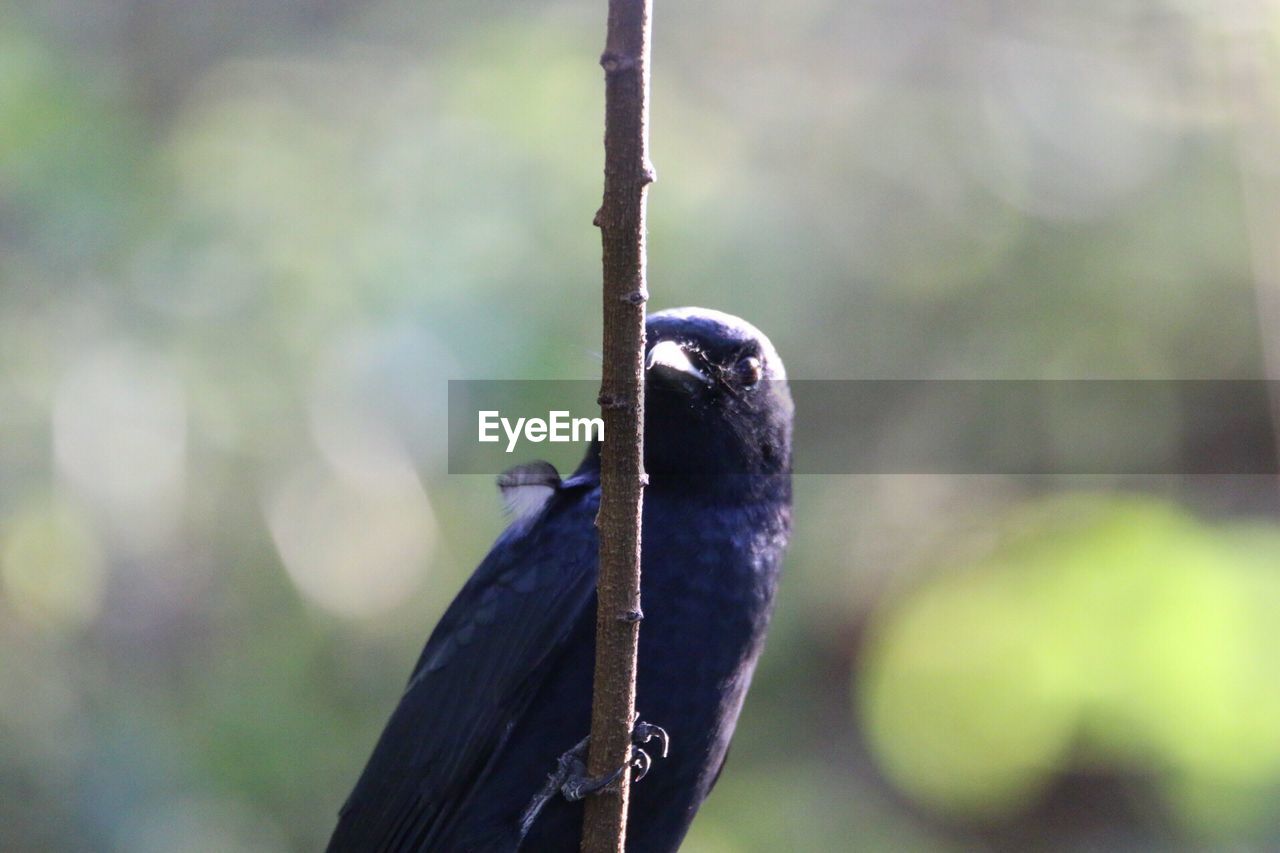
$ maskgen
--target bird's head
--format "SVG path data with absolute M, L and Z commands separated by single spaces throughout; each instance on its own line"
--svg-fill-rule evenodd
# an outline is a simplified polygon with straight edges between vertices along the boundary
M 737 317 L 714 310 L 693 307 L 664 310 L 649 316 L 647 330 L 645 426 L 645 467 L 652 478 L 691 475 L 781 475 L 790 474 L 793 405 L 787 385 L 785 369 L 768 337 L 751 324 Z

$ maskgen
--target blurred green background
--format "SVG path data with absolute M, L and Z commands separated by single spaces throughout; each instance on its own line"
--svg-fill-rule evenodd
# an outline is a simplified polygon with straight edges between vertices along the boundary
M 322 844 L 434 621 L 504 524 L 491 478 L 446 475 L 444 409 L 447 378 L 590 378 L 598 368 L 599 235 L 590 224 L 601 190 L 603 3 L 307 0 L 0 0 L 0 850 L 313 850 Z M 795 378 L 1261 378 L 1280 345 L 1280 136 L 1276 132 L 1280 7 L 1270 0 L 1089 2 L 659 1 L 655 19 L 650 262 L 653 308 L 694 303 L 742 314 L 769 332 Z M 687 841 L 687 851 L 1280 849 L 1280 489 L 1273 478 L 948 477 L 808 476 L 797 481 L 796 531 L 774 628 L 727 770 Z

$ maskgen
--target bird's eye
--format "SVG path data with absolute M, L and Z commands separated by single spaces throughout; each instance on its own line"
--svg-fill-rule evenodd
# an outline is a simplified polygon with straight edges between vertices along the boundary
M 747 356 L 737 361 L 734 367 L 735 376 L 739 384 L 746 388 L 756 385 L 762 377 L 762 365 L 759 358 L 752 356 Z

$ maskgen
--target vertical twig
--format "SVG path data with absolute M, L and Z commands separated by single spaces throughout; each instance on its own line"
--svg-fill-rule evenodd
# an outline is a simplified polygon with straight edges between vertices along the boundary
M 597 522 L 600 545 L 596 647 L 589 767 L 592 776 L 610 772 L 629 761 L 635 700 L 636 661 L 640 614 L 640 526 L 645 475 L 643 469 L 643 400 L 646 286 L 645 271 L 645 199 L 653 174 L 648 158 L 649 36 L 651 0 L 609 0 L 607 40 L 601 63 L 606 75 L 605 171 L 603 202 L 595 220 L 603 237 L 603 363 L 600 399 L 604 428 L 601 462 L 602 495 Z M 587 799 L 581 849 L 587 853 L 619 853 L 624 849 L 630 775 L 628 768 L 616 783 Z

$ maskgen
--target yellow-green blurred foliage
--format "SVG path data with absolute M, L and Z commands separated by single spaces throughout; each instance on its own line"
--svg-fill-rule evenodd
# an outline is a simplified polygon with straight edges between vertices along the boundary
M 598 368 L 598 235 L 590 224 L 601 186 L 603 0 L 505 4 L 257 0 L 0 1 L 0 850 L 311 850 L 321 845 L 432 624 L 504 523 L 489 478 L 446 475 L 446 379 L 592 377 Z M 649 275 L 655 308 L 694 303 L 742 314 L 769 332 L 796 378 L 1258 378 L 1277 331 L 1260 322 L 1253 260 L 1266 261 L 1277 172 L 1274 3 L 844 2 L 657 2 Z M 1038 479 L 916 476 L 804 477 L 797 484 L 795 540 L 771 638 L 721 784 L 696 823 L 687 850 L 1156 849 L 1280 845 L 1280 539 L 1276 483 L 1265 478 Z
M 1074 497 L 1029 505 L 1002 524 L 980 554 L 957 566 L 948 555 L 938 573 L 896 601 L 877 619 L 859 698 L 873 748 L 889 778 L 931 807 L 960 814 L 999 815 L 1025 808 L 1065 765 L 1114 768 L 1152 782 L 1172 815 L 1208 834 L 1247 828 L 1269 816 L 1261 807 L 1275 792 L 1280 775 L 1280 624 L 1275 617 L 1280 595 L 1280 531 L 1270 528 L 1207 526 L 1157 501 Z

